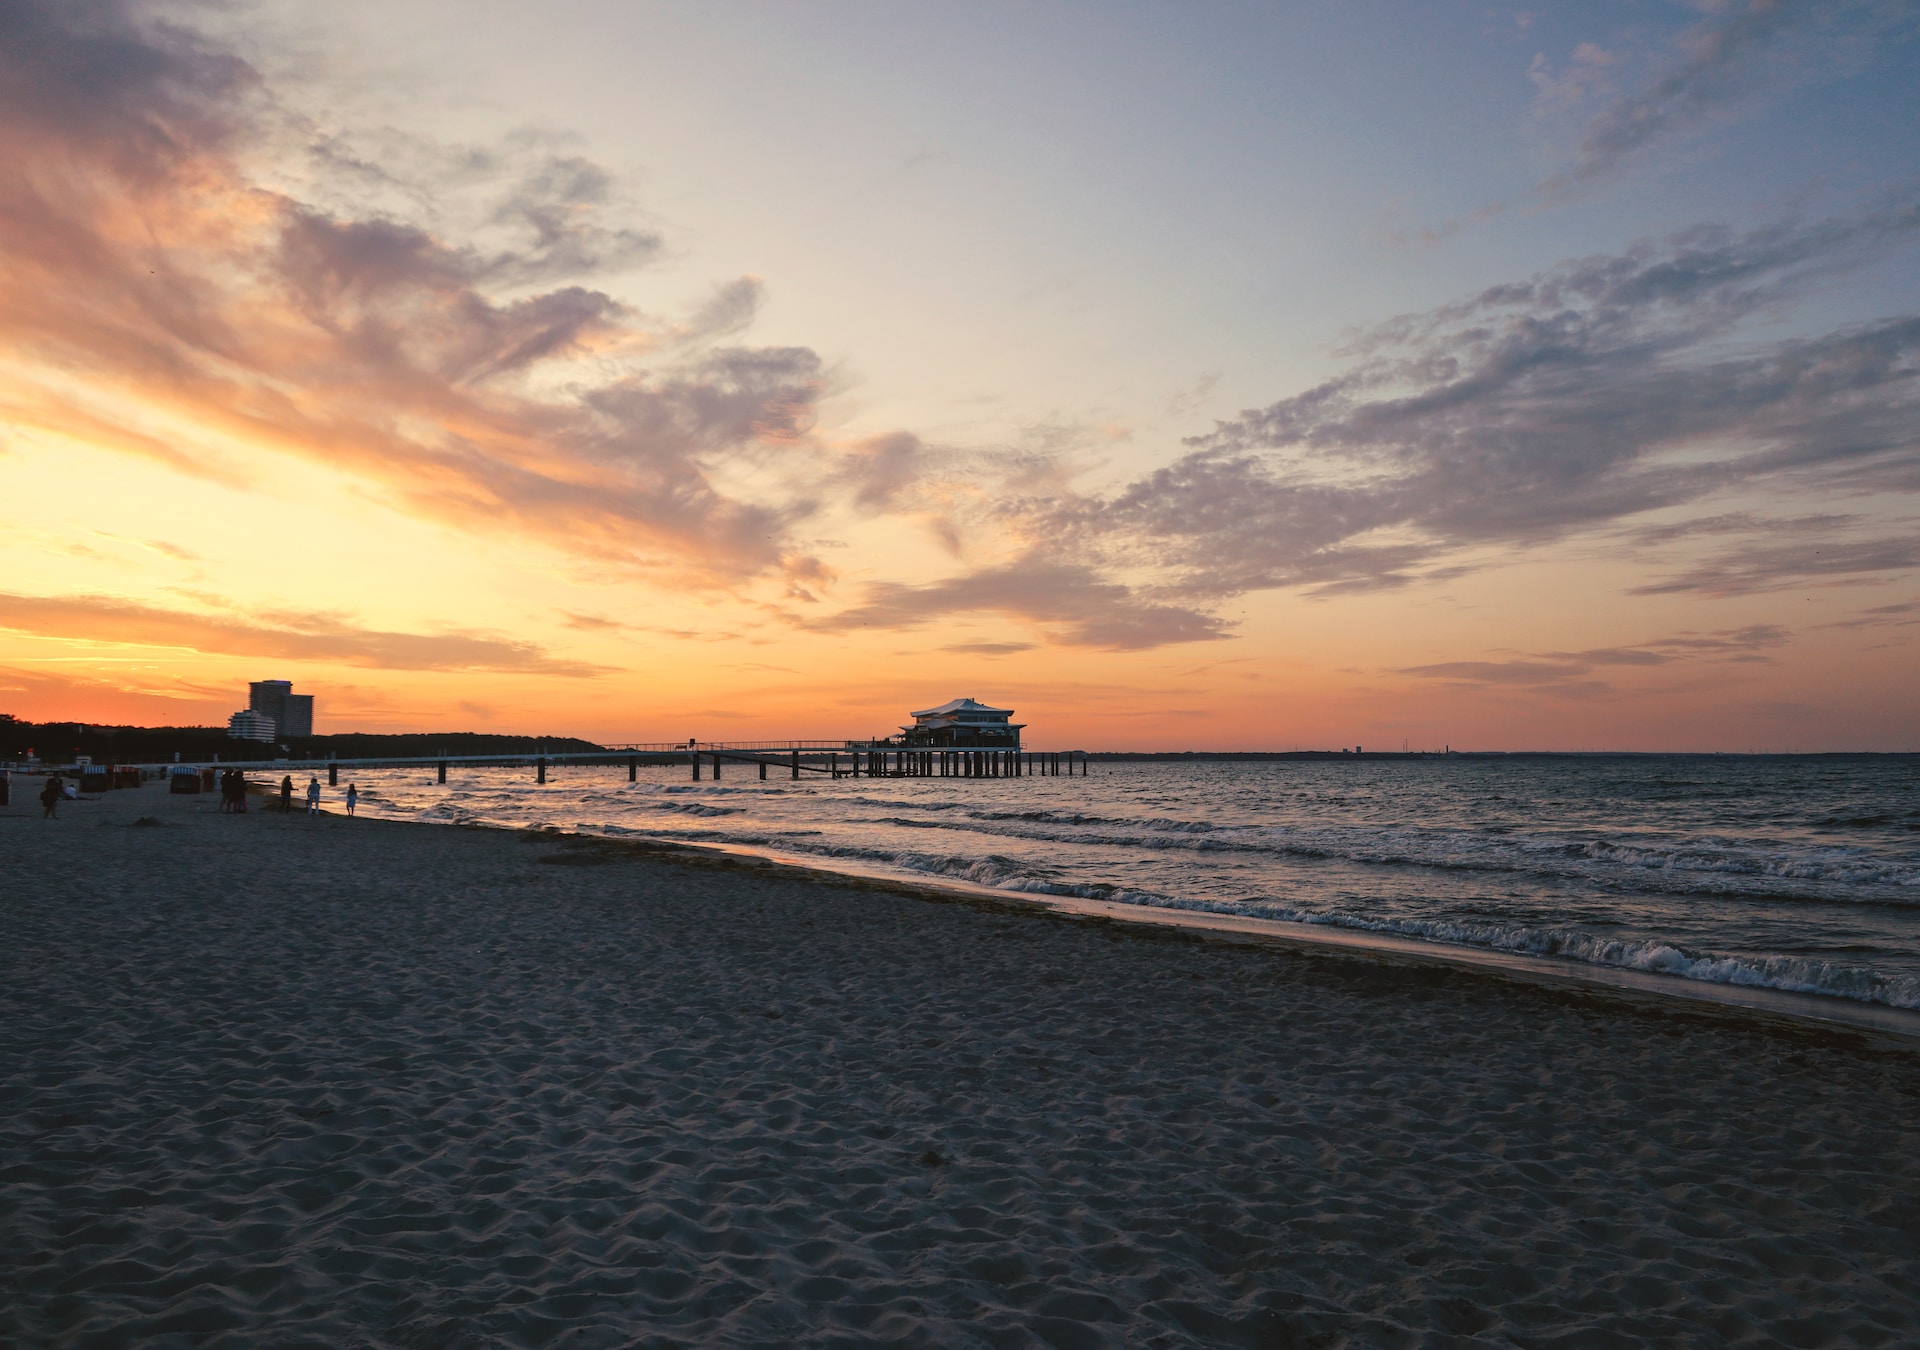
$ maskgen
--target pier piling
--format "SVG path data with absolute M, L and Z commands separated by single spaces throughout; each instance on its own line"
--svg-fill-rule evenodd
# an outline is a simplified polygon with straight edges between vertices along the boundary
M 436 767 L 436 782 L 443 786 L 447 781 L 447 765 L 446 761 L 442 760 L 437 762 Z

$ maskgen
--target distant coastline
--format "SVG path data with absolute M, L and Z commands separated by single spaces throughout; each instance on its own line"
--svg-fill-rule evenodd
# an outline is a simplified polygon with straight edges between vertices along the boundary
M 0 761 L 21 762 L 32 748 L 44 762 L 65 762 L 73 756 L 88 756 L 95 762 L 159 762 L 175 755 L 185 762 L 263 758 L 302 760 L 532 754 L 586 754 L 617 749 L 582 738 L 473 732 L 339 733 L 283 741 L 284 750 L 233 738 L 220 726 L 149 727 L 61 722 L 31 722 L 0 713 Z M 1459 749 L 1408 751 L 1332 749 L 1279 750 L 1081 751 L 1092 763 L 1157 762 L 1376 761 L 1701 758 L 1753 757 L 1806 759 L 1914 756 L 1917 751 L 1799 751 L 1483 750 Z

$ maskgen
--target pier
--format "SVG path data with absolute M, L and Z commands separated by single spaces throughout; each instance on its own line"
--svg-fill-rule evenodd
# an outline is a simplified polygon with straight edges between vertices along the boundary
M 222 756 L 188 762 L 82 765 L 38 763 L 6 765 L 15 772 L 59 773 L 80 778 L 82 791 L 99 791 L 177 775 L 212 776 L 229 769 L 261 774 L 318 776 L 324 768 L 328 785 L 338 786 L 341 771 L 377 769 L 433 768 L 438 782 L 445 784 L 450 767 L 509 767 L 531 769 L 538 783 L 545 784 L 550 770 L 563 766 L 626 767 L 628 781 L 637 781 L 640 767 L 683 766 L 693 781 L 721 781 L 728 772 L 754 773 L 759 778 L 924 778 L 989 779 L 1088 775 L 1089 753 L 1080 750 L 1044 751 L 1015 748 L 918 748 L 880 741 L 839 741 L 630 743 L 581 752 L 521 751 L 463 755 L 372 756 L 347 758 L 229 758 Z

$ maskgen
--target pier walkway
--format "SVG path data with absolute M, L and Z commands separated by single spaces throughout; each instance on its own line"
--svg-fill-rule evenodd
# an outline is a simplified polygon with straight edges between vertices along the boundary
M 56 772 L 81 777 L 83 792 L 121 786 L 124 778 L 138 773 L 136 781 L 194 773 L 205 779 L 227 769 L 284 775 L 318 775 L 324 766 L 329 785 L 337 785 L 341 770 L 434 767 L 438 782 L 446 783 L 449 767 L 523 767 L 533 769 L 538 783 L 546 783 L 548 769 L 562 765 L 626 765 L 629 781 L 637 781 L 640 767 L 688 766 L 692 780 L 721 779 L 726 769 L 755 770 L 762 781 L 774 770 L 796 780 L 804 776 L 885 778 L 928 777 L 980 779 L 1087 775 L 1088 757 L 1085 751 L 1040 751 L 1024 749 L 920 748 L 877 742 L 821 741 L 633 743 L 587 751 L 336 758 L 225 758 L 189 762 L 82 765 L 16 764 L 5 767 L 32 773 Z

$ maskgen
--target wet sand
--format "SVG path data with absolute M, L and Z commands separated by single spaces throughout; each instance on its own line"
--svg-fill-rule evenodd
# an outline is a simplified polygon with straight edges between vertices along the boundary
M 235 818 L 153 786 L 71 805 L 47 823 L 16 781 L 16 805 L 0 810 L 0 1095 L 0 1341 L 10 1344 L 534 1345 L 919 1343 L 933 1345 L 1920 1344 L 1920 1054 L 1912 1045 L 1711 1008 L 1532 986 L 1489 975 L 1239 944 L 566 838 L 263 812 Z

